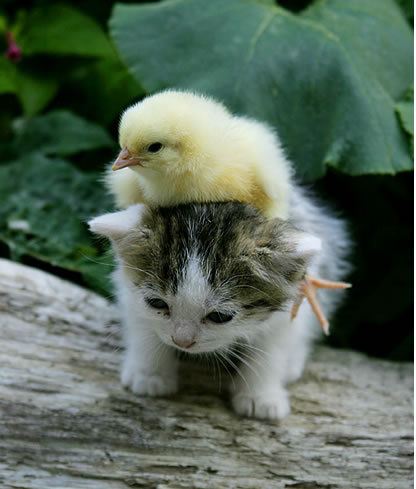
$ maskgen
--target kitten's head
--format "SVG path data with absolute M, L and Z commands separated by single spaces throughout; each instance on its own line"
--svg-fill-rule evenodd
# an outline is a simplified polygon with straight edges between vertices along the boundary
M 292 301 L 296 296 L 298 284 L 304 275 L 309 261 L 320 250 L 320 240 L 296 229 L 289 223 L 279 219 L 267 219 L 250 205 L 234 202 L 194 204 L 155 209 L 139 204 L 122 211 L 101 216 L 90 221 L 90 227 L 93 232 L 110 238 L 120 262 L 120 276 L 124 289 L 119 294 L 129 294 L 129 304 L 133 303 L 138 316 L 137 323 L 145 321 L 153 328 L 164 343 L 192 353 L 206 352 L 224 348 L 238 340 L 260 334 L 268 325 L 271 315 L 278 311 L 288 315 Z

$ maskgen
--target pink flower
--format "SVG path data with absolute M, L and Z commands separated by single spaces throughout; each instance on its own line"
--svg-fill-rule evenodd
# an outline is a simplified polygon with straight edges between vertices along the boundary
M 9 30 L 6 34 L 7 44 L 8 42 L 8 48 L 6 52 L 5 51 L 5 56 L 14 62 L 18 62 L 20 60 L 22 51 L 20 47 L 15 42 L 12 34 Z

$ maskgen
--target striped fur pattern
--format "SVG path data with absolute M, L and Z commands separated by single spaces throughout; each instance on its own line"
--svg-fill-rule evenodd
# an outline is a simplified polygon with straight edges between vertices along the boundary
M 143 216 L 140 229 L 125 236 L 118 241 L 118 249 L 133 283 L 148 294 L 155 293 L 163 297 L 175 296 L 184 283 L 191 261 L 197 261 L 208 286 L 218 297 L 218 301 L 239 311 L 241 318 L 285 309 L 296 291 L 296 286 L 304 274 L 308 257 L 295 253 L 296 235 L 300 233 L 291 225 L 279 219 L 268 220 L 250 205 L 233 202 L 226 203 L 182 205 L 170 208 L 148 209 Z M 204 309 L 210 310 L 208 302 Z

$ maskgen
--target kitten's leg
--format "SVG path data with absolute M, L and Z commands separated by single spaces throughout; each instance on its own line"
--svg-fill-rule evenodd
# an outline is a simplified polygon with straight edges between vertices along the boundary
M 306 361 L 310 351 L 313 341 L 322 336 L 322 331 L 318 324 L 319 324 L 314 312 L 307 302 L 305 300 L 304 303 L 300 309 L 298 317 L 290 322 L 290 327 L 292 327 L 293 333 L 291 344 L 291 353 L 288 359 L 286 375 L 286 383 L 290 383 L 294 382 L 300 378 L 303 372 Z
M 129 324 L 125 329 L 125 338 L 126 350 L 122 365 L 121 374 L 121 383 L 125 386 L 130 388 L 134 392 L 138 394 L 153 396 L 160 396 L 172 394 L 177 391 L 177 361 L 173 349 L 161 342 L 155 332 L 150 329 L 137 324 Z
M 237 376 L 232 401 L 233 406 L 236 412 L 242 415 L 268 419 L 281 419 L 290 413 L 289 395 L 285 386 L 289 382 L 293 381 L 301 375 L 307 355 L 310 340 L 305 333 L 307 324 L 312 325 L 305 319 L 311 319 L 300 312 L 298 316 L 292 323 L 288 314 L 281 314 L 274 320 L 276 325 L 271 327 L 267 332 L 258 337 L 252 342 L 253 348 L 248 347 L 247 354 L 241 367 L 241 376 Z

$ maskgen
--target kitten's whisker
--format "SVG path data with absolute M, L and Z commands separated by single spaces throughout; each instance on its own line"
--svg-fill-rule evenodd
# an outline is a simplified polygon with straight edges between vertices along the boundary
M 219 386 L 219 392 L 221 392 L 222 383 L 221 370 L 220 366 L 218 362 L 218 360 L 214 352 L 214 361 L 215 359 L 214 366 L 215 364 L 217 369 L 218 368 Z
M 244 349 L 245 349 L 253 353 L 253 354 L 257 353 L 260 355 L 265 355 L 269 357 L 269 358 L 273 358 L 273 355 L 265 350 L 249 343 L 244 343 L 236 342 L 235 345 L 240 346 Z
M 220 290 L 226 286 L 232 281 L 238 278 L 242 278 L 243 277 L 251 279 L 252 278 L 245 274 L 238 274 L 229 277 L 221 282 L 217 285 L 216 290 Z
M 134 271 L 142 273 L 149 276 L 157 281 L 160 281 L 160 277 L 159 277 L 154 273 L 147 270 L 140 269 L 140 268 L 132 264 L 125 261 L 124 260 L 123 265 L 123 266 Z
M 243 288 L 249 288 L 254 290 L 260 293 L 265 296 L 271 300 L 273 300 L 273 297 L 266 293 L 266 292 L 259 289 L 258 288 L 251 285 L 245 284 L 237 284 L 239 285 L 234 285 L 228 289 L 231 291 L 234 289 Z
M 241 353 L 245 356 L 243 357 L 247 359 L 250 361 L 255 363 L 261 370 L 265 370 L 267 366 L 267 362 L 260 356 L 256 353 L 250 354 L 250 352 L 246 351 L 245 351 Z
M 227 358 L 219 351 L 213 353 L 216 355 L 218 354 L 218 355 L 217 359 L 225 369 L 229 375 L 231 379 L 233 387 L 234 389 L 235 387 L 235 383 L 234 379 L 227 366 L 225 362 L 227 361 Z
M 237 354 L 234 350 L 229 350 L 229 354 L 233 355 L 233 356 L 239 360 L 247 366 L 247 368 L 251 369 L 257 377 L 258 377 L 260 381 L 262 377 L 259 372 L 255 369 L 253 365 L 252 365 L 247 361 L 245 359 L 242 355 Z M 253 360 L 249 357 L 245 357 L 248 358 L 249 360 Z
M 224 360 L 225 360 L 233 367 L 243 380 L 245 383 L 248 389 L 250 389 L 249 383 L 248 383 L 241 370 L 229 357 L 229 356 L 225 355 L 227 356 L 223 356 Z M 229 351 L 229 349 L 227 352 L 228 355 Z
M 104 335 L 104 339 L 106 340 L 110 340 L 114 338 L 114 336 L 115 338 L 118 332 L 114 331 L 109 331 Z
M 160 364 L 160 361 L 163 355 L 167 350 L 167 345 L 166 345 L 162 342 L 160 342 L 155 348 L 152 354 L 156 359 L 156 368 L 159 368 Z
M 103 296 L 106 300 L 110 301 L 113 305 L 116 304 L 117 304 L 118 298 L 118 294 L 116 293 L 111 293 L 113 294 L 108 294 Z
M 215 352 L 212 353 L 214 354 L 208 353 L 206 354 L 206 358 L 207 357 L 209 361 L 213 360 L 212 364 L 214 369 L 214 377 L 216 380 L 217 374 L 217 367 L 218 369 L 219 385 L 218 392 L 221 392 L 221 370 L 218 364 L 218 361 L 215 355 Z
M 103 341 L 106 342 L 110 342 L 115 338 L 118 336 L 116 332 L 108 332 L 104 337 Z M 118 353 L 121 349 L 122 351 L 122 346 L 120 345 L 120 341 L 118 341 L 117 340 L 116 345 L 113 346 L 111 350 L 111 353 Z
M 82 253 L 81 252 L 81 256 L 89 261 L 93 262 L 94 263 L 99 265 L 103 265 L 107 266 L 114 267 L 114 265 L 115 264 L 111 263 L 102 262 L 95 260 L 89 256 L 86 255 Z

